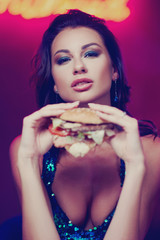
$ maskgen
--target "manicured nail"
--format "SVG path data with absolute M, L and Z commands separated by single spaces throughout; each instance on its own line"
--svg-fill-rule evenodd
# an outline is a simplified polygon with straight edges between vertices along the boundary
M 79 104 L 79 101 L 74 101 L 76 102 L 71 102 L 68 104 L 77 105 Z
M 96 104 L 92 103 L 88 103 L 88 105 L 92 107 L 93 106 Z

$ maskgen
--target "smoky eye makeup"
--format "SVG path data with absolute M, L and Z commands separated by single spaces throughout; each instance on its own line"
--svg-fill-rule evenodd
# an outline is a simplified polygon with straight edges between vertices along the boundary
M 98 57 L 100 55 L 100 51 L 94 50 L 87 50 L 86 52 L 85 50 L 84 57 L 87 58 L 91 58 Z
M 65 64 L 66 63 L 70 61 L 72 59 L 68 56 L 59 56 L 61 57 L 56 57 L 55 59 L 55 63 L 59 65 Z
M 63 65 L 68 63 L 73 57 L 69 51 L 70 50 L 66 50 L 62 49 L 64 50 L 58 50 L 54 55 L 53 59 L 55 63 L 55 64 L 59 65 Z M 90 59 L 98 57 L 102 52 L 102 50 L 97 47 L 87 46 L 86 48 L 82 49 L 82 52 L 80 54 L 82 58 L 88 58 Z
M 82 53 L 83 57 L 86 58 L 95 58 L 99 56 L 102 52 L 102 49 L 98 46 L 99 47 L 95 46 L 90 46 L 86 48 L 85 48 Z

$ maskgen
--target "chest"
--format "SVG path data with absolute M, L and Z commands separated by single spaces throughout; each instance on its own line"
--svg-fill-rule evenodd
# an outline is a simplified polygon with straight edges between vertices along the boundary
M 101 225 L 106 217 L 108 216 L 115 206 L 120 194 L 121 189 L 120 167 L 116 162 L 111 165 L 95 163 L 92 166 L 84 164 L 72 164 L 67 167 L 64 167 L 58 164 L 53 184 L 52 185 L 52 190 L 56 197 L 58 203 L 67 216 L 74 224 L 78 226 L 83 225 L 86 229 L 91 228 L 95 226 Z

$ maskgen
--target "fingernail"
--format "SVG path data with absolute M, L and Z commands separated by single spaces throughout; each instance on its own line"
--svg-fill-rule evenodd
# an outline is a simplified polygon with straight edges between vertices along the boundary
M 76 101 L 74 102 L 72 103 L 74 104 L 79 104 L 80 101 Z
M 88 103 L 89 106 L 94 106 L 94 103 Z
M 69 102 L 68 104 L 76 105 L 79 104 L 79 101 L 74 101 L 76 102 Z

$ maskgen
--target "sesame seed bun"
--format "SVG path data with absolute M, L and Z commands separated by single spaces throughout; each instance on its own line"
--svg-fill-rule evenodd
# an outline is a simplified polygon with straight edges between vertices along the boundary
M 98 124 L 107 123 L 107 121 L 103 120 L 97 116 L 96 112 L 95 111 L 88 108 L 73 108 L 75 109 L 71 109 L 64 112 L 60 117 L 60 119 L 67 121 L 76 122 L 87 124 Z

